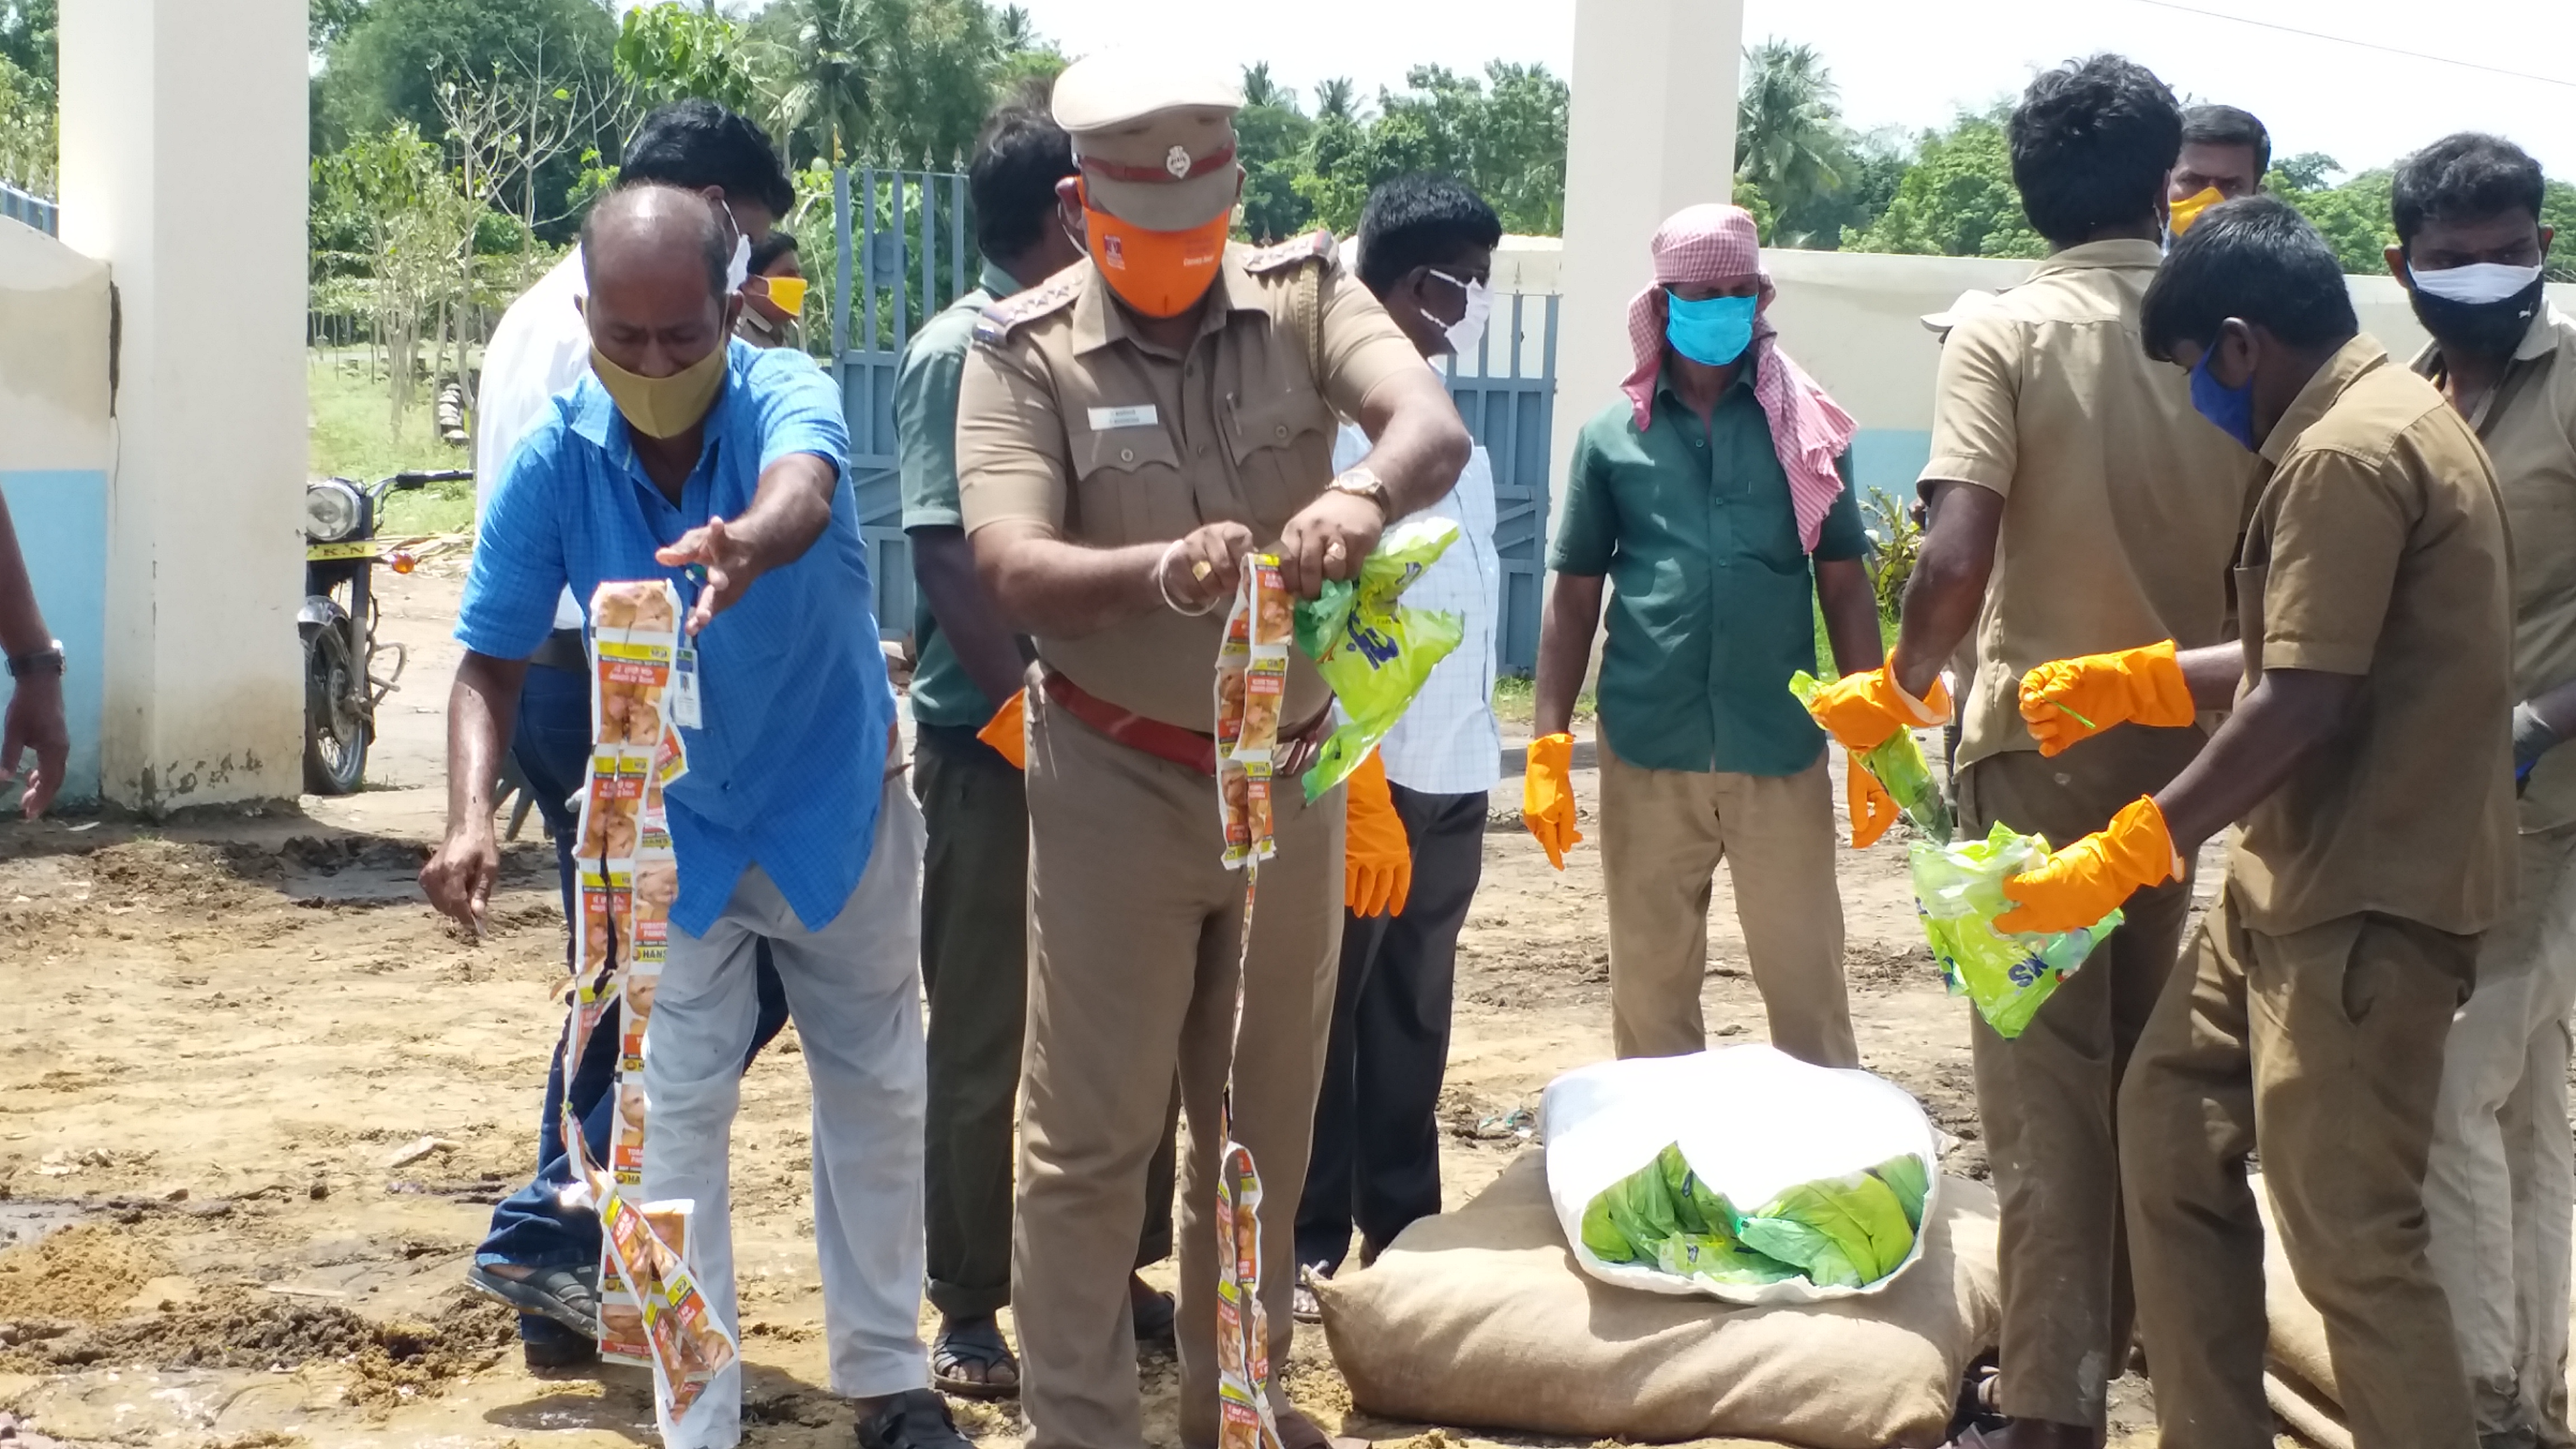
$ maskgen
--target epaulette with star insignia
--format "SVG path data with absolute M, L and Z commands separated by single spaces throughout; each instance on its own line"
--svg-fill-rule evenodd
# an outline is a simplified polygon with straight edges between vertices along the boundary
M 990 345 L 1002 345 L 1014 329 L 1071 304 L 1078 295 L 1082 268 L 1069 268 L 1048 281 L 983 307 L 974 329 L 975 340 Z
M 1303 263 L 1320 259 L 1330 261 L 1336 256 L 1336 241 L 1330 230 L 1320 228 L 1310 234 L 1257 249 L 1244 258 L 1243 265 L 1247 272 L 1258 275 L 1286 270 Z

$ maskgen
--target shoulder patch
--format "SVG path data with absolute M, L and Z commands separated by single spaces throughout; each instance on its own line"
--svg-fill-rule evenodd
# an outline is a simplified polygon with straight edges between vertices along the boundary
M 989 345 L 1000 345 L 1017 328 L 1069 305 L 1079 295 L 1079 268 L 1069 268 L 1065 274 L 984 307 L 974 327 L 974 340 Z
M 1331 261 L 1336 255 L 1336 240 L 1329 230 L 1320 228 L 1310 234 L 1255 250 L 1244 259 L 1243 266 L 1248 273 L 1259 275 L 1287 270 L 1303 263 L 1318 260 Z

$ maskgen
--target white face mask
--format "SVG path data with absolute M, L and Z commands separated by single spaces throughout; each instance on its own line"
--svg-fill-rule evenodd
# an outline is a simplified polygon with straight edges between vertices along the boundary
M 1465 304 L 1459 320 L 1444 327 L 1445 338 L 1453 354 L 1463 359 L 1473 352 L 1485 332 L 1492 309 L 1492 292 L 1489 284 L 1482 280 L 1463 280 L 1435 269 L 1429 273 L 1458 288 L 1464 294 Z
M 752 246 L 733 214 L 728 203 L 719 202 L 727 218 L 728 224 L 737 234 L 728 270 L 725 294 L 728 298 L 740 292 L 747 283 Z
M 2543 270 L 2540 266 L 2522 267 L 2491 263 L 2478 263 L 2455 268 L 2435 270 L 2408 268 L 2417 289 L 2431 297 L 2462 304 L 2477 305 L 2500 302 L 2520 294 L 2541 278 Z

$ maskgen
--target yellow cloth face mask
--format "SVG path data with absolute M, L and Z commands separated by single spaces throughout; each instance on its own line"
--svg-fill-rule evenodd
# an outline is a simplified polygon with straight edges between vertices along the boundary
M 800 277 L 766 277 L 765 282 L 769 301 L 776 307 L 791 316 L 801 315 L 808 292 L 809 281 Z
M 702 420 L 711 408 L 725 378 L 729 348 L 722 341 L 708 355 L 669 377 L 646 377 L 621 368 L 594 347 L 591 356 L 592 369 L 633 429 L 658 440 L 682 435 Z
M 2207 187 L 2182 200 L 2169 204 L 2171 235 L 2178 237 L 2187 232 L 2203 213 L 2225 199 L 2215 187 Z

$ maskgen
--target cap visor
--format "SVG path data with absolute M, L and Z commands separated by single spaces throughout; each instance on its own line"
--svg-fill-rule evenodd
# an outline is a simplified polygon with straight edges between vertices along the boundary
M 1230 211 L 1235 199 L 1238 168 L 1231 166 L 1186 181 L 1157 183 L 1119 181 L 1088 174 L 1083 178 L 1092 206 L 1129 223 L 1152 231 L 1185 231 L 1200 227 Z

